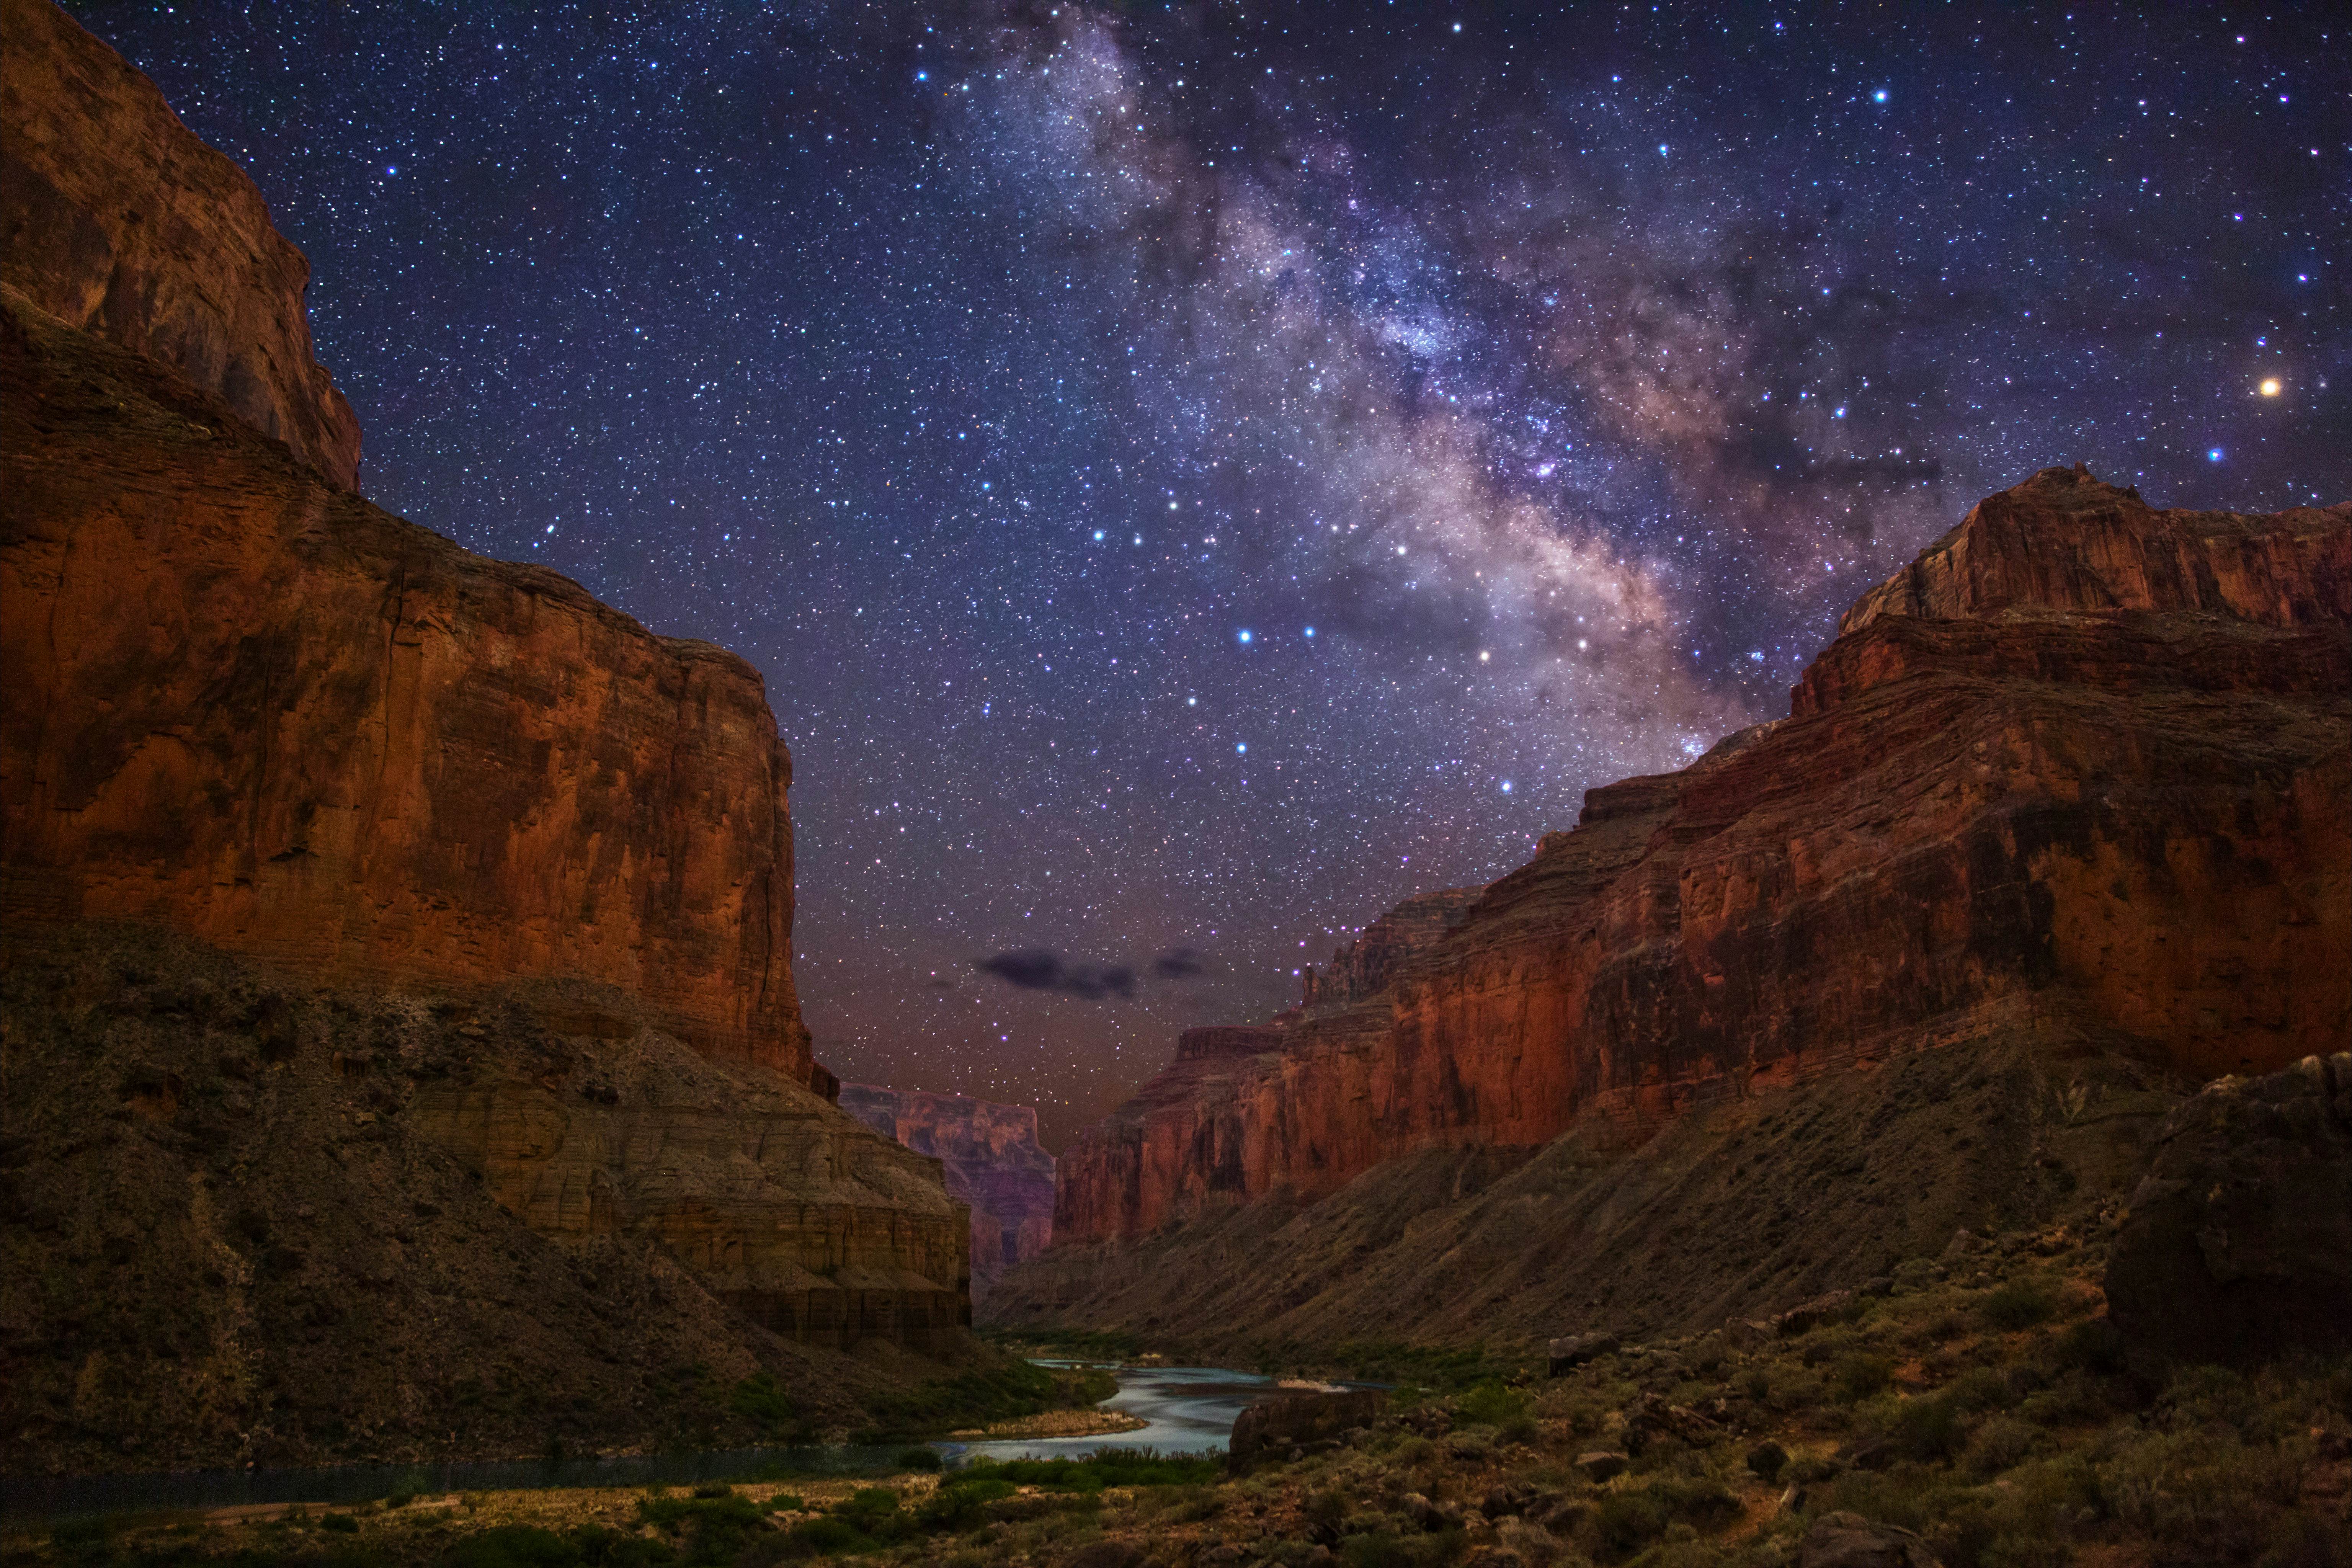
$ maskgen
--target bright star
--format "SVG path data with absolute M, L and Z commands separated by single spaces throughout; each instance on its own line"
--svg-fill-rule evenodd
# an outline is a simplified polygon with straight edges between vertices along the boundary
M 1884 104 L 1888 99 L 1888 92 L 1885 89 L 1878 89 L 1873 93 L 1874 101 Z
M 1245 629 L 1239 631 L 1238 637 L 1239 642 L 1245 645 L 1251 642 L 1253 638 L 1253 635 L 1251 631 Z
M 2276 378 L 2267 378 L 2261 383 L 2259 388 L 2261 395 L 2267 397 L 2275 397 L 2281 395 L 2283 388 L 2281 381 Z
M 1304 628 L 1304 636 L 1308 638 L 1314 637 L 1316 634 L 1315 628 L 1310 626 Z
M 2219 447 L 2209 448 L 2206 455 L 2209 461 L 2217 463 L 2222 461 L 2224 455 L 2224 449 Z

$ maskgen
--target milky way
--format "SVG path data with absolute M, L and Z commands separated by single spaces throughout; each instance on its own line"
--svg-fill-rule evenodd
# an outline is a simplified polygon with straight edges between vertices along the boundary
M 1039 1103 L 1055 1142 L 1149 1076 L 1184 1025 L 1270 1014 L 1333 942 L 1412 892 L 1493 879 L 1574 818 L 1586 787 L 1685 763 L 1730 729 L 1772 715 L 1846 605 L 1989 491 L 2075 460 L 2162 503 L 2270 510 L 2352 491 L 2347 47 L 2318 20 L 2180 9 L 2158 21 L 1903 6 L 1547 10 L 1225 7 L 78 7 L 206 137 L 246 165 L 316 271 L 310 298 L 320 350 L 361 413 L 371 497 L 481 552 L 556 567 L 662 632 L 719 641 L 759 664 L 795 763 L 801 991 L 821 1056 L 845 1076 Z

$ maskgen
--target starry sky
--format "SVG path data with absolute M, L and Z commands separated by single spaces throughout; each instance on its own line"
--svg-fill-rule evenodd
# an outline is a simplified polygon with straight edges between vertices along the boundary
M 1682 764 L 1731 729 L 1774 715 L 1847 605 L 1994 489 L 2075 460 L 2162 503 L 2265 510 L 2352 494 L 2352 32 L 2315 7 L 1604 6 L 345 4 L 74 5 L 75 14 L 152 76 L 194 131 L 244 163 L 315 269 L 309 300 L 320 353 L 360 413 L 370 497 L 482 552 L 553 566 L 663 633 L 714 639 L 758 664 L 796 765 L 800 988 L 821 1057 L 845 1077 L 1038 1104 L 1055 1147 L 1163 1064 L 1181 1026 L 1264 1017 L 1296 995 L 1296 972 L 1404 896 L 1507 873 L 1598 784 Z

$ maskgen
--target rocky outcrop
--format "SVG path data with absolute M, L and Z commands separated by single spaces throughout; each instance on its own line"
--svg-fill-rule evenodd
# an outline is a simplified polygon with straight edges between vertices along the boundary
M 949 1194 L 971 1208 L 971 1272 L 975 1302 L 1007 1267 L 1042 1252 L 1050 1244 L 1055 1187 L 1055 1161 L 1038 1143 L 1035 1108 L 851 1082 L 839 1086 L 840 1109 L 909 1149 L 940 1161 Z
M 275 228 L 260 194 L 240 168 L 187 132 L 152 82 L 47 0 L 0 0 L 0 26 L 8 41 L 0 57 L 0 280 L 41 310 L 169 366 L 215 395 L 243 423 L 278 440 L 341 489 L 355 489 L 361 433 L 349 405 L 314 358 L 304 300 L 309 263 Z
M 0 659 L 11 675 L 0 687 L 0 919 L 149 921 L 336 984 L 467 988 L 532 976 L 603 982 L 645 1000 L 667 1031 L 711 1057 L 757 1064 L 806 1082 L 813 1064 L 793 984 L 790 768 L 756 669 L 710 645 L 659 637 L 551 572 L 485 560 L 327 484 L 162 367 L 62 324 L 10 294 L 0 331 Z
M 1533 862 L 1487 889 L 1429 945 L 1385 964 L 1385 990 L 1339 1005 L 1329 992 L 1248 1053 L 1187 1054 L 1060 1158 L 1056 1247 L 1139 1236 L 1221 1203 L 1283 1194 L 1309 1202 L 1401 1153 L 1465 1142 L 1536 1146 L 1581 1124 L 1636 1142 L 1689 1110 L 2006 1031 L 2031 1014 L 2192 1077 L 2272 1069 L 2345 1038 L 2352 1021 L 2352 504 L 2259 516 L 2160 510 L 2079 470 L 2050 469 L 1975 508 L 1959 528 L 1858 605 L 1793 696 L 1791 717 L 1733 735 L 1682 773 L 1592 790 L 1575 830 L 1546 836 Z
M 2173 1354 L 2203 1361 L 2252 1363 L 2299 1350 L 2337 1354 L 2352 1347 L 2352 1052 L 2306 1058 L 2284 1071 L 2256 1079 L 2223 1078 L 2177 1109 L 2158 1133 L 2153 1166 L 2136 1190 L 2112 1253 L 2105 1284 L 2111 1319 L 2129 1338 Z

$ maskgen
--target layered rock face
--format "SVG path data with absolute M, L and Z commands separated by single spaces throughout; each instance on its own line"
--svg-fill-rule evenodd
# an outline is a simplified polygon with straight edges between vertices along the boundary
M 860 1429 L 921 1382 L 994 1362 L 960 1329 L 965 1219 L 927 1160 L 871 1133 L 793 1082 L 754 1066 L 710 1062 L 656 1029 L 626 994 L 575 984 L 528 983 L 471 998 L 326 987 L 153 927 L 79 922 L 8 929 L 0 973 L 0 1031 L 9 1063 L 0 1171 L 0 1471 L 5 1474 L 530 1456 L 559 1441 L 571 1450 L 735 1447 Z
M 1402 1153 L 1462 1142 L 1534 1146 L 1582 1124 L 1637 1142 L 1690 1109 L 2011 1029 L 2023 1010 L 2194 1078 L 2273 1068 L 2339 1043 L 2352 1027 L 2352 504 L 2259 516 L 2160 510 L 2079 470 L 2050 469 L 1979 505 L 1955 531 L 1859 604 L 1794 695 L 1791 717 L 1731 736 L 1687 770 L 1591 791 L 1576 830 L 1546 836 L 1536 858 L 1452 917 L 1435 943 L 1383 964 L 1384 989 L 1366 997 L 1318 986 L 1311 1006 L 1223 1053 L 1188 1053 L 1059 1160 L 1056 1246 L 1139 1236 L 1210 1206 L 1283 1192 L 1309 1200 Z
M 1050 1244 L 1055 1191 L 1055 1160 L 1038 1143 L 1035 1108 L 851 1082 L 839 1089 L 840 1109 L 909 1149 L 940 1160 L 949 1194 L 971 1209 L 971 1272 L 975 1303 L 1007 1267 L 1042 1252 Z
M 152 82 L 46 0 L 0 0 L 0 26 L 8 39 L 0 68 L 0 279 L 45 312 L 171 366 L 343 489 L 355 489 L 361 443 L 357 420 L 327 371 L 315 363 L 303 296 L 310 272 L 306 258 L 274 229 L 262 196 L 240 168 L 187 132 Z
M 488 561 L 377 510 L 274 450 L 166 370 L 39 314 L 14 294 L 6 300 L 0 473 L 0 919 L 151 921 L 338 984 L 470 987 L 525 975 L 596 980 L 646 999 L 662 1027 L 712 1057 L 759 1064 L 805 1082 L 813 1068 L 791 976 L 792 843 L 785 793 L 791 773 L 757 670 L 713 646 L 659 637 L 551 572 Z

